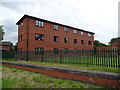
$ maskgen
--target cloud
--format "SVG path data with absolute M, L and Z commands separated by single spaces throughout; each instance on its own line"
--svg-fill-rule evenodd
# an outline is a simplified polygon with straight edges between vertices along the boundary
M 16 21 L 12 19 L 5 19 L 7 20 L 3 20 L 3 22 L 2 22 L 4 26 L 5 35 L 4 39 L 7 41 L 10 41 L 8 40 L 12 41 L 13 44 L 14 42 L 14 45 L 17 41 L 18 34 L 16 33 L 18 33 L 16 23 Z
M 1 6 L 2 4 L 2 7 L 8 8 L 12 10 L 19 10 L 19 7 L 17 2 L 2 2 Z
M 11 2 L 10 1 L 12 0 L 4 0 L 1 5 L 0 8 L 0 9 L 2 13 L 0 13 L 0 19 L 2 23 L 4 26 L 6 32 L 5 36 L 5 40 L 9 40 L 15 44 L 17 41 L 17 26 L 15 25 L 18 20 L 25 14 L 31 15 L 37 17 L 52 21 L 79 28 L 89 31 L 95 32 L 95 39 L 96 39 L 107 44 L 110 40 L 112 38 L 117 37 L 118 31 L 118 9 L 117 11 L 118 1 L 116 0 L 93 0 L 37 0 L 31 1 L 21 0 L 17 0 L 18 2 L 15 1 Z

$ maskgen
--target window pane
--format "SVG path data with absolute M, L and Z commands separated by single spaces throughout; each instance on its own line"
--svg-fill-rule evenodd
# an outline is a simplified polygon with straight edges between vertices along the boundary
M 88 34 L 89 38 L 91 35 L 89 32 Z
M 55 30 L 55 26 L 54 24 L 54 28 Z
M 43 40 L 44 39 L 42 34 L 40 34 L 39 39 L 39 40 Z
M 41 21 L 39 21 L 39 26 L 41 26 Z
M 74 43 L 77 43 L 77 39 L 74 39 Z
M 69 51 L 69 49 L 65 48 L 64 51 L 66 53 L 70 52 Z
M 38 40 L 38 36 L 39 38 L 38 34 L 35 34 L 35 40 Z
M 64 38 L 64 42 L 67 43 L 68 43 L 68 38 Z
M 44 54 L 44 48 L 40 48 L 40 54 Z
M 88 41 L 88 45 L 91 45 L 93 43 L 90 41 Z
M 54 35 L 54 42 L 56 42 L 56 37 Z
M 58 30 L 58 25 L 56 25 L 56 29 Z
M 81 31 L 81 35 L 84 35 L 84 33 L 85 32 Z
M 22 28 L 23 24 L 23 23 L 20 24 Z
M 84 40 L 81 40 L 81 44 L 84 44 Z
M 36 26 L 39 26 L 39 22 L 40 21 L 36 20 Z
M 54 54 L 58 54 L 59 53 L 59 49 L 58 48 L 54 48 Z
M 41 22 L 41 27 L 44 27 L 44 22 Z
M 35 40 L 44 40 L 44 35 L 42 34 L 35 34 Z
M 35 48 L 35 53 L 38 54 L 44 54 L 44 48 Z
M 67 32 L 68 32 L 68 28 L 64 27 L 64 31 Z
M 36 26 L 43 27 L 44 27 L 44 22 L 36 20 Z
M 74 34 L 78 33 L 76 32 L 78 31 L 74 29 Z
M 42 35 L 41 39 L 44 40 L 44 35 Z
M 57 42 L 58 40 L 58 36 L 54 36 L 54 42 Z
M 58 41 L 58 37 L 56 37 L 56 41 Z
M 38 54 L 39 54 L 39 49 L 37 48 L 35 48 L 35 53 Z
M 83 53 L 81 54 L 84 54 L 85 50 L 83 48 L 81 52 Z
M 58 30 L 58 25 L 54 25 L 54 29 L 57 30 Z
M 78 50 L 76 49 L 74 49 L 74 53 L 77 54 Z

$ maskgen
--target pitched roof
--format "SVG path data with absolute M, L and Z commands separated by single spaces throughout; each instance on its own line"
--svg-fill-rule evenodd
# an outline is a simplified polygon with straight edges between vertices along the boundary
M 65 25 L 58 23 L 50 21 L 43 19 L 32 16 L 26 15 L 26 14 L 15 24 L 19 25 L 20 25 L 20 24 L 24 19 L 28 17 L 29 18 L 30 18 L 43 21 L 55 24 L 63 26 L 70 28 L 71 28 L 81 31 L 87 32 L 92 34 L 96 34 L 95 33 L 88 31 L 86 31 L 82 29 L 76 28 L 66 25 Z

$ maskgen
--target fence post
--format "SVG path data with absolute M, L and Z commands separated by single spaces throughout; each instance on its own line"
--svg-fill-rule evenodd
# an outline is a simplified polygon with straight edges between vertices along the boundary
M 120 59 L 119 61 L 120 57 L 119 59 L 120 55 L 120 50 L 118 48 L 118 68 L 120 71 Z
M 6 51 L 7 53 L 7 58 L 6 58 L 8 61 L 8 52 L 10 51 Z
M 89 57 L 89 50 L 86 50 L 86 56 L 84 57 Z M 87 59 L 87 68 L 88 66 L 88 60 L 90 59 Z
M 43 62 L 43 54 L 41 54 L 41 62 Z
M 95 47 L 94 50 L 94 56 L 96 56 L 97 49 Z
M 15 60 L 17 60 L 17 51 L 15 51 Z
M 26 51 L 26 61 L 28 61 L 28 51 Z
M 60 65 L 62 62 L 62 50 L 60 50 L 60 60 L 59 58 L 60 61 Z

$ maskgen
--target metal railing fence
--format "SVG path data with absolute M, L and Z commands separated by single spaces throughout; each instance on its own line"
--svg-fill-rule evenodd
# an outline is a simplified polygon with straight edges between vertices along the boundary
M 120 68 L 120 50 L 118 49 L 102 49 L 96 50 L 92 49 L 86 50 L 81 49 L 83 50 L 72 50 L 66 51 L 62 50 L 56 51 L 46 51 L 38 52 L 38 53 L 34 51 L 21 51 L 23 52 L 19 51 L 15 52 L 16 51 L 2 51 L 2 59 L 5 59 L 20 60 L 37 61 L 44 62 L 46 62 L 60 63 L 79 64 L 89 66 L 91 65 L 96 66 L 103 66 L 107 67 Z

